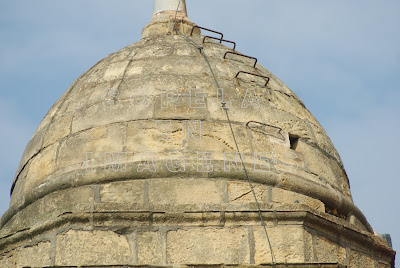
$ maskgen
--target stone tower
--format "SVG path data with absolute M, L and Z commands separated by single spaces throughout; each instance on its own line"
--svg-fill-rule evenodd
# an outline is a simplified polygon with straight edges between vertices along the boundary
M 78 78 L 47 113 L 25 150 L 12 185 L 10 209 L 1 218 L 0 241 L 0 267 L 10 268 L 35 267 L 304 267 L 360 267 L 377 268 L 394 267 L 394 251 L 374 233 L 363 214 L 353 203 L 346 173 L 339 155 L 322 127 L 295 94 L 253 58 L 235 51 L 235 44 L 216 31 L 197 26 L 187 18 L 185 0 L 155 0 L 153 20 L 143 29 L 142 40 L 106 57 Z

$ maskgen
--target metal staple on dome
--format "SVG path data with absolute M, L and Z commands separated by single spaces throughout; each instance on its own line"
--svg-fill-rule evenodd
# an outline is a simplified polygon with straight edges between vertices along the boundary
M 190 35 L 191 37 L 195 28 L 201 29 L 215 33 L 219 34 L 220 36 L 221 34 L 221 38 L 216 40 L 220 40 L 220 43 L 222 43 L 223 39 L 223 33 L 216 31 L 206 28 L 196 25 L 194 26 L 193 27 Z
M 234 45 L 233 50 L 234 52 L 236 48 L 236 42 L 224 39 L 222 39 L 222 42 L 225 42 L 230 43 Z M 210 36 L 205 36 L 203 39 L 203 43 L 202 41 L 203 45 L 205 41 L 207 38 L 216 39 L 214 40 L 219 40 L 221 39 L 214 37 Z
M 224 58 L 225 59 L 227 54 L 232 54 L 248 58 L 256 60 L 255 61 L 253 68 L 254 66 L 255 68 L 258 61 L 258 59 L 254 57 L 245 55 L 240 53 L 229 51 L 227 51 L 224 55 L 223 59 Z
M 266 84 L 263 86 L 267 86 L 270 80 L 270 78 L 269 77 L 257 74 L 244 71 L 240 71 L 236 74 L 235 78 L 238 78 L 238 75 L 241 73 L 247 74 L 263 78 L 266 78 Z

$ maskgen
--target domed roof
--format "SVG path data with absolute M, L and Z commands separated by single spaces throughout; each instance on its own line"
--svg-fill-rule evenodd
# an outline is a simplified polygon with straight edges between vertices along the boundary
M 73 187 L 123 179 L 182 178 L 224 178 L 246 180 L 245 173 L 237 162 L 237 148 L 239 148 L 250 177 L 255 182 L 287 190 L 320 200 L 325 206 L 327 211 L 344 218 L 355 217 L 358 227 L 371 231 L 364 216 L 352 202 L 347 175 L 338 153 L 323 128 L 296 95 L 276 77 L 252 58 L 246 57 L 217 40 L 200 35 L 199 31 L 186 17 L 178 16 L 178 28 L 200 45 L 209 62 L 211 69 L 199 49 L 174 31 L 174 22 L 169 16 L 156 18 L 144 29 L 142 40 L 106 57 L 79 77 L 51 108 L 39 126 L 25 150 L 12 186 L 10 208 L 2 219 L 2 226 L 14 215 L 36 200 L 56 191 Z M 222 100 L 226 103 L 229 120 L 221 104 Z M 219 84 L 217 89 L 213 74 Z

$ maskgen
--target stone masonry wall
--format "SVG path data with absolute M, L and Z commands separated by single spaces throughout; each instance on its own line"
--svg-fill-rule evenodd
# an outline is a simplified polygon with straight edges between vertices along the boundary
M 14 268 L 55 266 L 62 267 L 93 265 L 154 265 L 159 266 L 177 264 L 258 264 L 271 262 L 270 250 L 247 182 L 227 180 L 192 179 L 168 179 L 121 181 L 62 190 L 34 203 L 15 216 L 8 230 L 10 234 L 0 239 L 0 267 Z M 268 232 L 276 262 L 293 264 L 304 263 L 336 263 L 350 267 L 390 267 L 390 260 L 358 244 L 350 234 L 358 231 L 344 220 L 324 213 L 324 206 L 322 202 L 296 193 L 277 188 L 256 184 L 255 189 L 258 199 L 262 202 L 263 216 L 267 222 Z M 357 235 L 364 237 L 369 233 L 364 232 Z M 343 232 L 337 234 L 332 226 Z M 322 218 L 326 227 L 319 222 Z M 11 232 L 14 227 L 19 229 Z M 37 223 L 29 228 L 33 222 Z

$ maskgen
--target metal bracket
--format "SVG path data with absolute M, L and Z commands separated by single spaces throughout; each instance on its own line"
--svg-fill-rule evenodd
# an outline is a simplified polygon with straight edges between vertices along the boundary
M 236 43 L 235 42 L 223 39 L 222 40 L 222 42 L 225 42 L 230 43 L 234 45 L 233 49 L 235 52 L 236 47 Z M 207 38 L 213 39 L 215 40 L 219 40 L 221 41 L 219 38 L 209 36 L 205 36 L 203 39 L 203 44 Z
M 265 86 L 267 86 L 268 82 L 269 84 L 270 79 L 269 77 L 261 75 L 248 72 L 244 71 L 239 71 L 235 77 L 236 78 L 238 78 L 238 75 L 241 73 L 247 74 L 259 77 L 264 78 L 267 80 Z
M 220 40 L 220 43 L 222 43 L 223 39 L 223 33 L 219 32 L 206 28 L 195 25 L 194 27 L 193 25 L 190 35 L 191 37 L 195 28 L 201 29 L 211 32 L 221 35 L 221 38 L 220 39 L 216 39 L 216 40 Z
M 256 67 L 257 61 L 258 61 L 257 58 L 245 55 L 240 53 L 229 51 L 227 51 L 224 55 L 224 59 L 225 59 L 227 54 L 232 54 L 248 58 L 256 60 L 255 61 L 254 66 L 252 67 Z
M 283 142 L 285 139 L 285 138 L 281 132 L 282 130 L 282 128 L 275 126 L 260 122 L 256 121 L 249 121 L 248 123 L 247 121 L 246 127 L 251 128 L 249 129 L 253 128 L 249 126 L 250 123 L 254 123 L 265 126 L 271 127 L 279 130 L 278 133 L 282 138 Z

